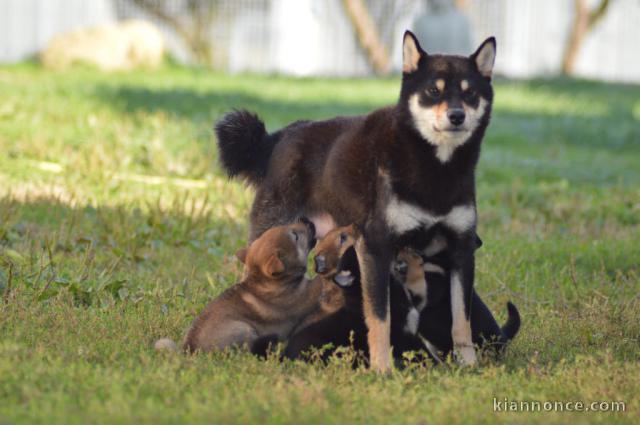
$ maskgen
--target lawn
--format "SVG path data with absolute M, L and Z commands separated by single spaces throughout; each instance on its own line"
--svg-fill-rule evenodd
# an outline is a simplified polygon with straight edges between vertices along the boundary
M 168 67 L 159 71 L 108 75 L 82 69 L 64 73 L 46 72 L 31 64 L 0 68 L 0 424 L 169 423 L 391 423 L 395 424 L 470 423 L 639 423 L 640 397 L 640 87 L 569 80 L 497 81 L 493 119 L 486 136 L 478 172 L 479 232 L 486 244 L 478 251 L 476 288 L 502 323 L 506 318 L 505 301 L 515 301 L 523 316 L 523 327 L 501 363 L 487 361 L 472 371 L 451 366 L 415 365 L 382 377 L 335 360 L 327 367 L 290 362 L 261 361 L 239 351 L 198 356 L 156 355 L 151 345 L 163 335 L 178 340 L 204 304 L 238 279 L 241 271 L 233 253 L 246 242 L 248 210 L 253 194 L 239 183 L 226 180 L 217 164 L 212 122 L 230 108 L 245 106 L 261 114 L 271 130 L 296 119 L 362 113 L 396 101 L 399 79 L 324 80 L 258 76 L 224 76 L 201 70 Z M 494 412 L 494 397 L 497 401 L 624 402 L 625 412 Z

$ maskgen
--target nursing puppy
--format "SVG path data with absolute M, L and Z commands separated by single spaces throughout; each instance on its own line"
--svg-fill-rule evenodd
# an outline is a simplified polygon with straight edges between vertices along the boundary
M 285 358 L 304 358 L 311 348 L 320 348 L 330 343 L 334 349 L 338 347 L 352 347 L 368 358 L 367 330 L 363 309 L 359 267 L 354 246 L 360 234 L 354 225 L 333 229 L 316 245 L 314 259 L 316 271 L 323 280 L 323 287 L 318 314 L 313 316 L 293 334 L 285 350 Z M 409 293 L 404 284 L 406 276 L 424 278 L 422 263 L 407 262 L 401 259 L 399 263 L 403 269 L 403 273 L 392 273 L 390 285 L 391 311 L 391 341 L 394 357 L 399 360 L 404 352 L 424 350 L 424 345 L 417 336 L 419 314 L 412 304 Z M 327 359 L 334 350 L 323 350 L 322 355 L 323 360 Z
M 437 353 L 439 357 L 445 357 L 453 353 L 453 341 L 449 330 L 452 323 L 452 318 L 450 306 L 451 298 L 449 289 L 450 269 L 450 261 L 442 254 L 424 259 L 418 254 L 408 249 L 404 249 L 398 256 L 396 262 L 395 273 L 399 275 L 398 279 L 406 281 L 406 286 L 410 293 L 413 304 L 420 313 L 418 332 L 430 344 L 429 348 Z M 507 302 L 508 318 L 506 323 L 500 327 L 488 307 L 474 289 L 471 301 L 471 318 L 472 340 L 474 344 L 486 353 L 492 355 L 502 354 L 507 343 L 515 337 L 520 327 L 520 316 L 517 308 L 511 302 Z M 405 262 L 414 266 L 412 267 L 404 266 Z M 482 242 L 478 239 L 478 248 Z
M 273 226 L 293 222 L 300 216 L 311 217 L 322 236 L 325 230 L 354 223 L 364 230 L 356 248 L 362 281 L 364 312 L 367 326 L 372 369 L 386 372 L 390 366 L 390 331 L 389 278 L 391 263 L 398 248 L 411 246 L 429 256 L 444 249 L 451 260 L 450 282 L 452 321 L 451 331 L 457 361 L 472 366 L 477 360 L 473 345 L 470 318 L 475 266 L 474 251 L 476 224 L 475 168 L 479 158 L 481 143 L 490 119 L 493 96 L 491 80 L 496 50 L 495 38 L 489 38 L 470 56 L 431 55 L 422 50 L 414 35 L 407 30 L 403 40 L 403 74 L 399 99 L 395 105 L 359 117 L 339 117 L 325 121 L 297 122 L 269 135 L 258 117 L 246 111 L 237 111 L 224 116 L 216 125 L 221 162 L 228 174 L 246 179 L 257 189 L 251 213 L 250 239 L 254 239 Z
M 207 306 L 201 315 L 197 317 L 187 334 L 184 343 L 184 349 L 189 352 L 219 350 L 232 346 L 247 346 L 254 351 L 253 342 L 266 335 L 270 335 L 275 340 L 284 341 L 298 324 L 314 310 L 322 288 L 320 280 L 311 281 L 305 278 L 308 254 L 315 244 L 315 232 L 312 222 L 302 221 L 294 224 L 275 227 L 265 232 L 246 249 L 239 251 L 238 258 L 245 263 L 245 278 L 225 291 Z

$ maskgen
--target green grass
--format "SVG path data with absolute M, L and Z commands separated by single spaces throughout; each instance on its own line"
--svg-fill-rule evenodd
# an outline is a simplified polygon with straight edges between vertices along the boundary
M 494 115 L 484 145 L 478 173 L 479 231 L 486 245 L 477 254 L 477 289 L 501 321 L 505 321 L 505 302 L 511 298 L 523 313 L 523 327 L 502 363 L 487 362 L 475 370 L 420 365 L 382 377 L 337 361 L 328 366 L 260 361 L 238 351 L 192 357 L 156 355 L 151 346 L 158 337 L 178 339 L 205 304 L 241 276 L 233 253 L 246 242 L 247 216 L 253 192 L 225 179 L 217 166 L 212 122 L 231 107 L 248 107 L 262 114 L 271 130 L 296 119 L 362 113 L 396 101 L 399 80 L 333 80 L 217 75 L 201 70 L 176 68 L 126 74 L 101 74 L 87 69 L 55 74 L 27 64 L 0 69 L 0 424 L 31 423 L 429 423 L 638 423 L 640 383 L 640 87 L 567 80 L 497 82 Z M 625 401 L 626 413 L 581 412 L 494 413 L 493 400 L 579 401 Z

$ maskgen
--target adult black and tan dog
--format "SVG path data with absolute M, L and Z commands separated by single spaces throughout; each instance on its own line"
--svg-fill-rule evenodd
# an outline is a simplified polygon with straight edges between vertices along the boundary
M 495 39 L 489 38 L 469 57 L 428 54 L 422 50 L 415 36 L 407 30 L 403 40 L 403 76 L 399 101 L 397 105 L 377 110 L 365 116 L 336 118 L 324 121 L 300 121 L 268 135 L 259 117 L 245 111 L 235 111 L 222 118 L 216 126 L 221 161 L 228 175 L 245 177 L 257 190 L 251 213 L 250 239 L 254 239 L 273 226 L 292 222 L 303 215 L 312 218 L 320 238 L 328 229 L 355 223 L 364 231 L 356 246 L 361 274 L 371 367 L 380 372 L 390 368 L 389 277 L 391 260 L 398 247 L 409 245 L 430 255 L 445 248 L 451 263 L 451 279 L 452 338 L 457 359 L 463 364 L 471 365 L 477 363 L 470 325 L 470 302 L 473 292 L 476 219 L 475 170 L 484 133 L 489 122 L 493 95 L 491 79 L 496 50 Z

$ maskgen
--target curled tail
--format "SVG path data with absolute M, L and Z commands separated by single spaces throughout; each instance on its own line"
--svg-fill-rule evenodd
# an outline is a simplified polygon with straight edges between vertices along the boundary
M 267 171 L 269 161 L 274 147 L 277 142 L 278 136 L 268 134 L 263 122 L 257 115 L 246 110 L 234 110 L 221 118 L 215 125 L 215 132 L 217 136 L 219 155 L 222 166 L 230 178 L 239 176 L 255 187 L 260 185 Z
M 501 328 L 505 343 L 513 339 L 519 331 L 521 323 L 521 318 L 518 310 L 514 304 L 510 302 L 507 303 L 508 314 L 508 318 L 506 322 L 502 328 Z

